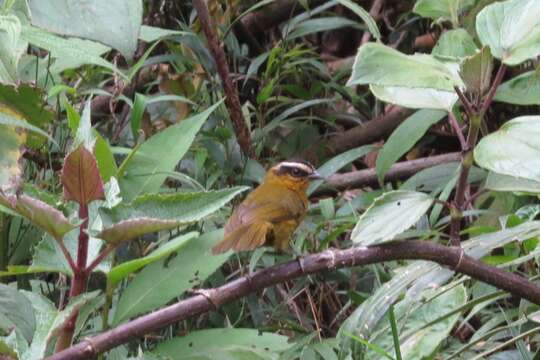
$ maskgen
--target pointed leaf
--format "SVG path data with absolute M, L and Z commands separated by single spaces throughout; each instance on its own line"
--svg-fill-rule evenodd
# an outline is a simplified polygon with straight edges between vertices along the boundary
M 172 299 L 182 295 L 186 290 L 199 286 L 209 276 L 213 273 L 226 261 L 230 254 L 223 254 L 216 256 L 211 256 L 211 249 L 223 236 L 223 230 L 218 230 L 203 235 L 199 238 L 190 240 L 174 258 L 158 261 L 144 268 L 128 285 L 122 294 L 117 305 L 113 325 L 116 325 L 134 316 L 154 309 L 165 304 Z
M 95 200 L 101 200 L 105 199 L 104 189 L 95 158 L 82 144 L 66 156 L 62 170 L 61 179 L 63 186 L 65 200 L 72 200 L 82 205 L 86 205 Z
M 364 84 L 413 88 L 425 88 L 453 92 L 455 86 L 462 87 L 463 83 L 458 75 L 458 64 L 451 62 L 443 62 L 430 55 L 422 54 L 406 55 L 390 47 L 376 43 L 368 43 L 360 47 L 353 66 L 353 71 L 346 85 L 360 85 Z
M 474 55 L 465 59 L 461 65 L 461 75 L 466 85 L 467 91 L 481 95 L 487 91 L 491 83 L 491 76 L 493 65 L 492 57 L 488 47 L 484 47 L 481 51 Z
M 123 196 L 126 201 L 131 201 L 138 195 L 142 193 L 152 193 L 157 192 L 167 177 L 167 173 L 173 171 L 175 167 L 182 158 L 189 148 L 194 139 L 196 134 L 210 115 L 221 103 L 220 101 L 201 113 L 184 120 L 179 123 L 164 130 L 151 137 L 141 145 L 137 152 L 127 163 L 122 165 L 123 176 L 118 179 L 121 187 Z
M 494 99 L 497 101 L 519 105 L 540 105 L 540 71 L 530 71 L 517 76 L 502 84 L 498 88 Z
M 28 0 L 29 5 L 32 16 L 32 24 L 52 32 L 64 35 L 80 37 L 101 42 L 119 50 L 126 58 L 130 59 L 136 50 L 137 42 L 142 21 L 142 13 L 143 9 L 141 0 L 118 0 L 114 1 L 102 0 L 94 0 L 91 6 L 84 3 L 72 2 L 68 0 L 52 0 L 45 2 L 38 0 Z
M 351 236 L 351 240 L 358 245 L 367 246 L 381 243 L 392 240 L 396 236 L 414 225 L 426 212 L 433 203 L 433 198 L 423 193 L 411 191 L 390 191 L 377 198 L 371 206 L 363 213 L 352 232 Z
M 460 29 L 449 30 L 443 33 L 437 42 L 436 46 L 433 49 L 432 54 L 438 56 L 459 59 L 474 55 L 477 53 L 477 48 L 471 35 L 464 29 L 458 28 Z
M 476 16 L 476 30 L 479 38 L 482 44 L 489 46 L 494 57 L 502 60 L 502 62 L 508 65 L 517 65 L 529 59 L 536 58 L 540 53 L 540 8 L 538 0 L 509 0 L 501 2 L 497 2 L 487 6 Z
M 474 153 L 475 161 L 482 167 L 497 173 L 540 182 L 540 116 L 521 116 L 513 119 L 507 122 L 497 131 L 483 138 L 475 148 Z
M 62 212 L 47 204 L 46 203 L 26 195 L 20 195 L 20 196 L 4 194 L 0 192 L 0 205 L 4 206 L 25 218 L 33 224 L 41 228 L 50 234 L 54 239 L 60 239 L 69 231 L 76 227 L 72 224 L 71 224 Z
M 247 187 L 237 187 L 216 191 L 185 193 L 144 195 L 135 199 L 131 204 L 122 203 L 112 208 L 102 208 L 100 212 L 105 228 L 96 236 L 110 243 L 119 243 L 144 234 L 177 227 L 182 224 L 197 221 L 219 209 L 238 194 L 248 189 Z
M 443 111 L 431 110 L 420 110 L 411 115 L 402 123 L 398 127 L 391 135 L 378 154 L 376 164 L 377 175 L 381 184 L 383 183 L 384 177 L 387 172 L 394 163 L 402 156 L 414 146 L 419 139 L 423 137 L 426 131 L 434 124 L 441 120 L 447 113 Z

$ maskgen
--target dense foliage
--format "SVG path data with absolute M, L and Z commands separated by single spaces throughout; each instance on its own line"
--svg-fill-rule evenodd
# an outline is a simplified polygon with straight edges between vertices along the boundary
M 241 1 L 97 0 L 90 2 L 62 0 L 0 0 L 0 358 L 38 360 L 135 318 L 257 270 L 331 248 L 365 247 L 415 239 L 461 248 L 468 256 L 526 278 L 532 290 L 539 273 L 540 153 L 540 76 L 537 69 L 540 52 L 540 0 L 421 0 Z M 534 359 L 540 357 L 538 305 L 475 279 L 432 262 L 413 260 L 383 262 L 367 266 L 332 269 L 278 284 L 201 315 L 160 328 L 99 355 L 104 359 Z M 278 161 L 297 157 L 312 161 L 327 181 L 315 181 L 308 190 L 312 203 L 308 215 L 291 240 L 291 251 L 281 254 L 266 246 L 251 252 L 210 255 L 210 250 L 223 236 L 222 229 L 234 205 L 264 178 L 265 170 Z

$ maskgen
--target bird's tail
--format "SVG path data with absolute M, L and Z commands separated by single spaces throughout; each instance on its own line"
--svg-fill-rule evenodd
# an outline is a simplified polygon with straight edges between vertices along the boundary
M 216 255 L 217 254 L 223 253 L 229 250 L 242 251 L 252 250 L 263 245 L 265 243 L 268 232 L 272 230 L 272 225 L 270 222 L 260 221 L 241 226 L 229 232 L 226 231 L 223 240 L 217 244 L 212 249 L 212 254 Z

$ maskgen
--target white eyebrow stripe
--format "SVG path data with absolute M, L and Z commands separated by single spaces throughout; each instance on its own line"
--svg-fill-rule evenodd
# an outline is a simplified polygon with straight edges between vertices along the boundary
M 281 162 L 279 165 L 279 167 L 283 166 L 285 167 L 289 167 L 298 168 L 304 171 L 309 174 L 313 172 L 313 168 L 303 163 L 297 162 Z

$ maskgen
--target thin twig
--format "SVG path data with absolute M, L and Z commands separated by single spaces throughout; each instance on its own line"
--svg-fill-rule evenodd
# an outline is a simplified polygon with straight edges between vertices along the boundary
M 501 83 L 503 78 L 506 71 L 506 65 L 503 63 L 501 63 L 491 87 L 483 102 L 482 107 L 480 111 L 480 115 L 483 117 L 487 110 L 491 104 L 496 93 L 498 87 Z
M 110 253 L 116 249 L 117 245 L 115 244 L 109 244 L 92 262 L 87 268 L 87 272 L 90 274 Z
M 462 150 L 465 151 L 467 147 L 467 142 L 459 125 L 452 111 L 450 111 L 448 115 L 449 122 L 451 126 L 456 134 L 459 140 L 461 147 Z
M 77 268 L 77 266 L 73 258 L 65 246 L 62 239 L 61 238 L 57 238 L 56 240 L 64 256 L 68 262 L 69 265 L 73 273 Z
M 458 86 L 455 86 L 454 89 L 465 109 L 467 116 L 470 118 L 475 112 L 471 103 L 466 97 L 465 95 Z

